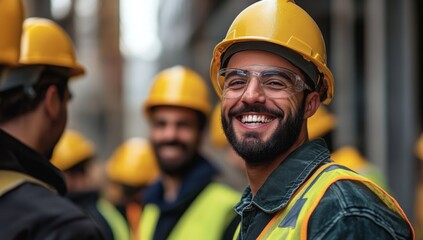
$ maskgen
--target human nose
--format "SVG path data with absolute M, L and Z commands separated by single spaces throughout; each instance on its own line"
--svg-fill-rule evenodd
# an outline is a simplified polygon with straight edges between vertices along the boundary
M 260 76 L 252 75 L 250 78 L 245 90 L 244 91 L 241 96 L 241 101 L 245 102 L 246 103 L 251 104 L 265 101 L 266 97 L 264 90 L 261 85 L 261 83 L 259 77 Z
M 166 139 L 168 141 L 174 140 L 176 138 L 178 130 L 176 126 L 172 124 L 167 124 L 166 127 L 163 128 L 162 135 L 163 139 Z

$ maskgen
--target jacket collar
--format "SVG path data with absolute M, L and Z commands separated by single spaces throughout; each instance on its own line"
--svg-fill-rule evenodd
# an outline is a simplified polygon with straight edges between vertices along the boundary
M 288 156 L 280 165 L 269 177 L 258 191 L 254 198 L 252 196 L 250 187 L 247 187 L 244 191 L 241 201 L 236 205 L 235 210 L 240 214 L 245 209 L 249 209 L 253 207 L 253 205 L 265 212 L 269 213 L 273 213 L 285 207 L 296 191 L 320 165 L 329 161 L 330 154 L 323 139 L 317 139 L 305 143 Z
M 53 166 L 47 158 L 41 155 L 12 136 L 0 129 L 0 155 L 1 159 L 0 164 L 0 169 L 20 172 L 26 174 L 44 182 L 52 186 L 63 196 L 66 192 L 66 185 L 60 170 Z
M 201 156 L 197 154 L 197 164 L 193 166 L 190 172 L 188 172 L 184 178 L 176 200 L 172 202 L 168 202 L 164 201 L 164 190 L 162 182 L 160 180 L 147 188 L 145 194 L 145 203 L 153 203 L 159 205 L 162 211 L 172 210 L 181 206 L 187 204 L 193 200 L 218 174 L 218 170 L 207 160 Z

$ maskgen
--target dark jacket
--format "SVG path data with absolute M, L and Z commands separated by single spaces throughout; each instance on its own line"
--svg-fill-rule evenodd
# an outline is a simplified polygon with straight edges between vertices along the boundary
M 100 211 L 97 206 L 100 196 L 98 191 L 94 191 L 76 192 L 70 193 L 65 196 L 72 201 L 76 205 L 81 208 L 84 212 L 96 222 L 103 234 L 106 240 L 114 240 L 113 232 L 109 224 L 106 220 L 103 215 Z
M 167 238 L 174 227 L 181 217 L 200 193 L 211 183 L 212 183 L 218 174 L 217 169 L 212 166 L 207 160 L 200 156 L 198 156 L 197 163 L 187 175 L 183 181 L 176 200 L 172 202 L 165 202 L 163 197 L 164 193 L 163 185 L 160 181 L 147 188 L 145 193 L 146 199 L 144 200 L 144 204 L 155 204 L 160 210 L 160 214 L 153 239 L 156 240 L 163 240 Z M 236 216 L 223 234 L 222 239 L 231 239 L 239 222 L 239 218 Z
M 3 131 L 0 129 L 0 170 L 7 170 L 23 173 L 39 180 L 53 187 L 57 193 L 37 184 L 28 182 L 22 184 L 0 196 L 0 233 L 1 239 L 8 240 L 14 239 L 49 240 L 58 239 L 62 240 L 87 239 L 104 239 L 98 228 L 91 219 L 84 214 L 80 209 L 62 196 L 66 193 L 66 186 L 63 178 L 59 170 L 54 167 L 47 159 Z
M 328 188 L 310 218 L 308 225 L 308 239 L 412 239 L 412 231 L 406 220 L 391 210 L 368 188 L 360 182 L 346 180 L 336 182 Z M 269 177 L 253 198 L 249 186 L 244 192 L 242 198 L 235 209 L 242 218 L 242 224 L 239 239 L 256 239 L 268 223 L 279 210 L 285 208 L 296 192 L 320 165 L 331 162 L 329 152 L 323 139 L 318 139 L 306 143 L 290 154 Z

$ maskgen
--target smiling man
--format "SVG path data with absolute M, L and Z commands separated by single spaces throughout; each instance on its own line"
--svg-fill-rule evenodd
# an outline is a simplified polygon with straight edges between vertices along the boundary
M 235 209 L 242 219 L 235 237 L 239 239 L 412 239 L 414 234 L 412 227 L 397 202 L 377 185 L 343 166 L 334 164 L 323 139 L 308 140 L 307 119 L 315 113 L 321 101 L 326 105 L 332 100 L 334 89 L 334 79 L 326 63 L 326 50 L 320 30 L 312 18 L 291 0 L 262 0 L 248 7 L 237 16 L 229 29 L 225 39 L 216 45 L 211 65 L 211 79 L 216 92 L 221 97 L 222 103 L 221 119 L 225 134 L 235 150 L 245 161 L 249 184 Z
M 205 158 L 201 155 L 200 150 L 203 134 L 211 108 L 208 96 L 208 89 L 203 79 L 191 69 L 183 66 L 175 66 L 160 72 L 155 78 L 149 95 L 144 105 L 145 112 L 150 122 L 150 138 L 161 172 L 161 179 L 145 191 L 146 198 L 141 223 L 141 239 L 153 239 L 157 240 L 166 239 L 200 239 L 204 240 L 231 239 L 239 221 L 233 209 L 241 194 L 215 180 L 219 175 L 218 170 Z

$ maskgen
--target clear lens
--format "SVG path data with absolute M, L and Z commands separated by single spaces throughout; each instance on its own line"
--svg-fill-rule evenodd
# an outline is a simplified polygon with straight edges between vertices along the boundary
M 219 71 L 218 80 L 218 84 L 224 98 L 239 98 L 247 88 L 251 80 L 254 78 L 258 79 L 261 87 L 267 97 L 274 98 L 287 98 L 294 94 L 302 91 L 305 89 L 310 89 L 304 82 L 300 76 L 288 69 L 275 67 L 271 67 L 261 71 L 250 71 L 242 69 L 228 68 L 224 68 Z

